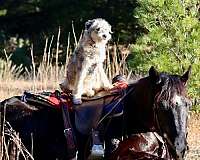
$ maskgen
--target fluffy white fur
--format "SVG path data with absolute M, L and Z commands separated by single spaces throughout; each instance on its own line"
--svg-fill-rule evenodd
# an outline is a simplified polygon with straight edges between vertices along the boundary
M 107 90 L 113 87 L 112 86 L 107 77 L 103 68 L 103 63 L 106 57 L 106 44 L 111 37 L 111 27 L 109 23 L 103 19 L 99 18 L 98 19 L 88 20 L 85 24 L 85 30 L 82 37 L 79 42 L 74 52 L 71 56 L 67 68 L 67 73 L 66 78 L 64 82 L 60 84 L 62 90 L 71 90 L 73 95 L 73 100 L 75 104 L 81 104 L 81 97 L 84 93 L 87 96 L 93 96 L 96 91 L 103 89 Z

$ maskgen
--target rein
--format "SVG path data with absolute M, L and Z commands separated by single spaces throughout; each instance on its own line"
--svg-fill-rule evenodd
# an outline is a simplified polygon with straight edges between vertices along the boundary
M 183 160 L 181 153 L 177 153 L 175 148 L 173 144 L 167 135 L 167 134 L 162 131 L 160 123 L 158 116 L 158 112 L 157 112 L 159 105 L 156 103 L 152 104 L 154 105 L 153 109 L 154 117 L 156 124 L 156 125 L 158 129 L 158 130 L 162 136 L 160 137 L 163 137 L 165 143 L 164 144 L 168 145 L 175 153 L 175 155 L 179 157 L 179 160 Z M 155 100 L 157 103 L 157 99 L 159 95 L 157 94 L 155 97 L 156 100 Z M 167 146 L 166 148 L 168 148 Z
M 124 94 L 123 92 L 123 96 L 119 98 L 117 102 L 111 110 L 100 119 L 97 125 L 98 126 L 111 114 L 113 113 L 118 105 L 119 104 L 134 90 L 133 86 L 127 93 L 126 90 Z

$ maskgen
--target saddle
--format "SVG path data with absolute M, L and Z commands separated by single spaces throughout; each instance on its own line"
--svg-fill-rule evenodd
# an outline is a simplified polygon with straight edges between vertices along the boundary
M 74 133 L 74 126 L 71 125 L 70 112 L 74 113 L 75 128 L 81 133 L 87 135 L 91 134 L 92 129 L 96 129 L 100 121 L 108 117 L 112 117 L 119 116 L 123 114 L 123 107 L 122 103 L 119 103 L 122 96 L 122 89 L 116 87 L 114 92 L 108 91 L 104 91 L 98 92 L 95 96 L 91 97 L 82 97 L 83 104 L 79 105 L 73 105 L 72 100 L 72 96 L 71 92 L 64 93 L 57 90 L 53 92 L 43 92 L 35 94 L 35 93 L 26 92 L 21 96 L 21 100 L 25 105 L 27 101 L 28 104 L 40 106 L 46 107 L 45 106 L 57 109 L 61 109 L 63 117 L 64 125 L 64 133 L 67 140 L 68 153 L 74 155 L 76 149 Z
M 82 98 L 83 102 L 81 105 L 73 105 L 72 101 L 72 97 L 71 93 L 66 93 L 60 92 L 56 90 L 57 91 L 51 92 L 46 91 L 38 93 L 37 94 L 25 91 L 23 95 L 21 97 L 21 101 L 25 104 L 27 104 L 23 102 L 28 102 L 29 104 L 34 105 L 53 108 L 58 109 L 62 109 L 61 105 L 63 103 L 68 107 L 68 111 L 71 112 L 73 111 L 75 114 L 75 124 L 76 128 L 80 133 L 85 134 L 89 134 L 92 128 L 96 128 L 100 119 L 108 114 L 107 118 L 108 117 L 114 117 L 119 116 L 123 114 L 123 107 L 120 103 L 116 105 L 119 99 L 122 95 L 122 93 L 120 92 L 116 92 L 102 91 L 98 93 L 93 97 L 84 97 Z M 113 110 L 113 109 L 114 107 L 114 111 L 111 112 L 113 113 L 107 114 Z M 61 102 L 62 99 L 62 103 Z
M 34 107 L 28 107 L 31 106 L 37 106 L 36 110 L 46 108 L 50 108 L 58 110 L 62 110 L 64 126 L 63 128 L 66 139 L 68 155 L 74 155 L 76 151 L 76 141 L 74 135 L 74 127 L 81 133 L 89 135 L 92 129 L 97 127 L 99 121 L 103 117 L 109 113 L 109 116 L 116 114 L 122 114 L 123 110 L 123 107 L 117 103 L 121 96 L 121 92 L 114 92 L 102 91 L 98 93 L 93 97 L 83 97 L 83 103 L 80 105 L 73 105 L 72 101 L 72 97 L 71 93 L 65 93 L 61 92 L 57 91 L 51 92 L 46 91 L 38 93 L 33 93 L 25 91 L 22 95 L 8 101 L 9 105 L 14 105 L 21 106 L 25 108 L 29 108 L 34 109 Z M 73 118 L 74 116 L 73 122 L 76 126 L 71 126 L 71 114 Z
M 76 128 L 80 133 L 88 135 L 89 133 L 90 135 L 91 130 L 97 128 L 98 125 L 102 119 L 119 116 L 123 114 L 123 104 L 118 102 L 120 101 L 120 99 L 122 96 L 122 94 L 118 93 L 112 93 L 105 94 L 100 93 L 99 95 L 92 98 L 82 98 L 83 102 L 81 105 L 77 105 L 74 107 L 75 113 L 75 122 Z

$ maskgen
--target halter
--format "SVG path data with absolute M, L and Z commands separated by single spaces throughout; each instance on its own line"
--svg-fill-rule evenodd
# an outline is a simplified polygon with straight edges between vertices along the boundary
M 154 100 L 153 109 L 154 118 L 156 123 L 156 125 L 158 129 L 158 130 L 162 136 L 160 136 L 164 138 L 164 142 L 166 142 L 163 144 L 167 144 L 175 153 L 176 154 L 174 155 L 179 157 L 179 160 L 183 160 L 181 153 L 177 153 L 175 148 L 173 144 L 169 138 L 167 134 L 162 131 L 160 123 L 158 116 L 158 111 L 157 113 L 159 105 L 158 104 L 157 100 L 159 96 L 161 93 L 157 93 Z

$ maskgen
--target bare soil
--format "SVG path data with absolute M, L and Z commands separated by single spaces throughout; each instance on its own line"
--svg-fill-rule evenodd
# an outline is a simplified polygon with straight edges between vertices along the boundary
M 190 113 L 189 123 L 188 138 L 189 151 L 186 159 L 189 160 L 200 160 L 200 114 Z

